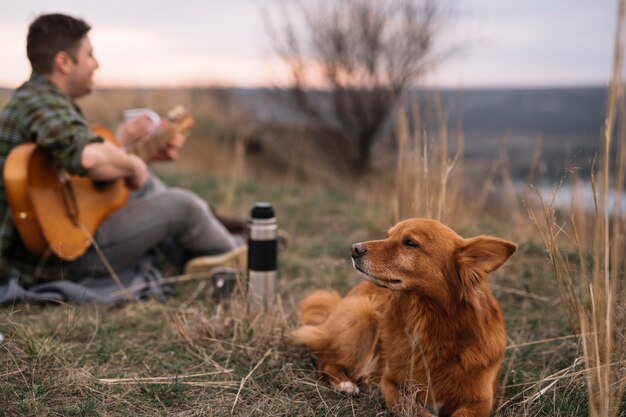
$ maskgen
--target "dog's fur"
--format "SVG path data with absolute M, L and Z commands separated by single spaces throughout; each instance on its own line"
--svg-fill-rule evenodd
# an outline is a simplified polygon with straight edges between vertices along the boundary
M 352 246 L 353 266 L 365 275 L 366 281 L 357 285 L 342 299 L 337 292 L 318 290 L 307 296 L 299 305 L 299 314 L 303 325 L 293 332 L 294 342 L 310 347 L 317 359 L 317 370 L 336 390 L 349 393 L 359 393 L 359 385 L 379 384 L 387 406 L 394 411 L 423 416 L 486 417 L 492 408 L 505 347 L 505 331 L 502 313 L 487 284 L 488 274 L 499 268 L 518 248 L 514 243 L 494 237 L 480 236 L 466 240 L 438 221 L 426 219 L 409 219 L 390 228 L 387 239 L 358 243 Z

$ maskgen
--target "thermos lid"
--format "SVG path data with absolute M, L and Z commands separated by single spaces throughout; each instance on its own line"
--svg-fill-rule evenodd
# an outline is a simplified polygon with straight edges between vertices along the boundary
M 254 219 L 270 219 L 275 217 L 274 209 L 270 203 L 266 202 L 258 202 L 254 204 L 251 213 L 251 217 Z

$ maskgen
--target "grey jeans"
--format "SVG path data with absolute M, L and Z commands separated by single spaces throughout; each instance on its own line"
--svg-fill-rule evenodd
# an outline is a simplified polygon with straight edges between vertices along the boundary
M 95 238 L 102 253 L 114 270 L 118 271 L 131 265 L 151 250 L 159 247 L 194 256 L 216 254 L 228 251 L 236 246 L 236 240 L 215 217 L 205 201 L 192 192 L 184 189 L 166 186 L 156 176 L 151 175 L 150 179 L 142 189 L 132 194 L 127 204 L 109 216 L 98 229 Z M 96 248 L 92 246 L 82 257 L 65 265 L 71 276 L 105 275 L 109 273 Z

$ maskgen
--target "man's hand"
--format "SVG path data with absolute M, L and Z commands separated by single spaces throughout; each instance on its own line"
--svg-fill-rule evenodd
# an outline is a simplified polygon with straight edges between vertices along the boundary
M 176 160 L 179 156 L 181 150 L 186 140 L 186 136 L 180 133 L 176 133 L 172 138 L 170 138 L 163 149 L 158 150 L 155 154 L 151 156 L 151 160 L 168 161 Z
M 135 144 L 144 140 L 153 140 L 154 137 L 168 130 L 170 122 L 161 119 L 158 125 L 155 125 L 155 119 L 147 114 L 140 114 L 140 115 L 121 123 L 116 130 L 116 136 L 120 144 L 124 147 L 131 147 Z M 167 142 L 163 147 L 150 156 L 149 160 L 168 161 L 177 159 L 186 140 L 186 136 L 180 133 L 175 133 Z
M 101 143 L 93 143 L 85 146 L 81 155 L 81 163 L 90 178 L 97 181 L 106 181 L 118 179 L 123 179 L 128 187 L 133 190 L 137 189 L 144 185 L 148 178 L 148 170 L 146 164 L 140 157 L 128 153 L 116 145 L 106 141 Z
M 147 114 L 141 114 L 131 119 L 120 123 L 116 131 L 116 137 L 122 147 L 126 147 L 131 146 L 136 143 L 148 138 L 153 135 L 160 126 L 155 126 L 153 119 Z
M 148 178 L 148 169 L 146 164 L 142 159 L 135 155 L 129 155 L 135 168 L 133 175 L 125 177 L 125 183 L 127 187 L 131 190 L 136 190 L 140 188 L 147 182 Z

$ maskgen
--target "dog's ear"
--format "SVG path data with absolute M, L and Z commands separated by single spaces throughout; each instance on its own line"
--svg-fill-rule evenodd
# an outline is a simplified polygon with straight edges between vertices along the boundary
M 493 237 L 485 236 L 479 236 L 469 239 L 465 239 L 455 254 L 455 259 L 461 280 L 464 285 L 471 287 L 487 279 L 488 274 L 498 269 L 517 249 L 517 245 L 509 241 Z

